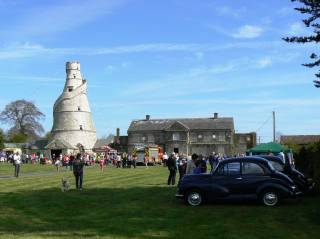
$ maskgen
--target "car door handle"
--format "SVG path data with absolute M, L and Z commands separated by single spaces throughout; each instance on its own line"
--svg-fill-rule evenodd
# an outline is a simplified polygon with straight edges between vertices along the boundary
M 235 178 L 238 180 L 242 180 L 242 177 L 237 177 L 239 178 Z

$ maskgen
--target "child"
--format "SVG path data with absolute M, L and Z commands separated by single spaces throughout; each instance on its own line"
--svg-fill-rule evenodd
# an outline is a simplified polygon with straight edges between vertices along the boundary
M 101 171 L 103 171 L 104 161 L 103 159 L 100 159 L 99 164 Z

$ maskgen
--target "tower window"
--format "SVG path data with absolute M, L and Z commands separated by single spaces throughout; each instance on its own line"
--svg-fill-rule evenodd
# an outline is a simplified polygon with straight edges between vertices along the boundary
M 68 88 L 68 92 L 72 92 L 73 89 L 72 88 Z
M 81 124 L 80 126 L 80 130 L 83 130 L 83 126 Z

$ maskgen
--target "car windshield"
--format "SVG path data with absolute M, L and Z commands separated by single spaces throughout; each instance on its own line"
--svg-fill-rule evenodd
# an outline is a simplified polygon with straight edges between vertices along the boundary
M 284 165 L 283 165 L 278 162 L 274 161 L 270 161 L 271 164 L 276 171 L 283 171 L 284 167 Z
M 277 171 L 273 165 L 270 161 L 268 161 L 268 165 L 272 171 Z

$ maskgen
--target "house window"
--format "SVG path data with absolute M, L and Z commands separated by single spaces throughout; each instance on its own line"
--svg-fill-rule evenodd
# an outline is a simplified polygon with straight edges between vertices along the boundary
M 216 134 L 213 134 L 212 137 L 214 141 L 216 138 Z
M 172 136 L 172 140 L 180 140 L 180 134 L 178 133 L 173 133 Z
M 145 142 L 146 141 L 146 137 L 144 136 L 141 138 L 142 142 Z
M 219 133 L 219 137 L 218 140 L 221 141 L 225 141 L 225 134 L 226 133 L 223 132 Z
M 202 140 L 203 139 L 203 135 L 199 134 L 198 136 L 198 140 Z
M 83 126 L 81 124 L 80 126 L 80 130 L 83 130 Z
M 78 107 L 78 111 L 82 110 L 81 109 L 79 105 Z

